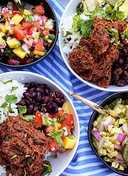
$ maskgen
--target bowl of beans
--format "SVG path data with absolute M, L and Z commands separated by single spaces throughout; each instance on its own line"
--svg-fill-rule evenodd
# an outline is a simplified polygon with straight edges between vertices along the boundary
M 47 1 L 43 1 L 43 2 L 39 0 L 37 1 L 26 0 L 21 2 L 17 1 L 1 1 L 0 4 L 0 63 L 6 66 L 14 67 L 18 67 L 29 66 L 42 60 L 48 56 L 54 47 L 56 42 L 58 33 L 57 26 L 57 20 L 54 12 L 52 8 Z

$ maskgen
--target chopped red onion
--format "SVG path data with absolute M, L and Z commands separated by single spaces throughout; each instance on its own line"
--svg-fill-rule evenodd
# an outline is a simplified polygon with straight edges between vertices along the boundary
M 101 138 L 100 132 L 96 129 L 97 130 L 92 130 L 92 135 L 99 141 Z
M 119 144 L 115 144 L 114 147 L 115 149 L 120 150 L 122 149 L 122 146 Z
M 126 136 L 126 134 L 122 133 L 118 133 L 117 136 L 117 140 L 121 143 L 125 140 Z
M 6 45 L 0 44 L 0 49 L 2 49 L 6 47 Z

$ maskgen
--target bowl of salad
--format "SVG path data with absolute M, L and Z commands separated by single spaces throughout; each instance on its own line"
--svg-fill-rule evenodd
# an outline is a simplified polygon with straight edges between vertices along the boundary
M 88 137 L 90 145 L 94 152 L 101 161 L 109 168 L 113 171 L 121 175 L 123 175 L 128 176 L 128 92 L 123 92 L 125 93 L 116 93 L 110 96 L 104 100 L 101 104 L 101 106 L 102 106 L 111 112 L 111 114 L 113 114 L 117 116 L 115 118 L 111 117 L 111 116 L 98 114 L 97 112 L 93 112 L 93 113 L 90 119 L 88 127 Z
M 128 91 L 128 68 L 127 70 L 128 62 L 128 0 L 79 0 L 71 0 L 65 10 L 63 15 L 61 19 L 59 30 L 59 44 L 61 53 L 65 63 L 71 72 L 80 80 L 84 83 L 92 87 L 105 91 L 117 92 L 124 91 Z
M 65 92 L 58 86 L 54 83 L 48 79 L 35 73 L 25 72 L 15 71 L 17 72 L 11 72 L 4 73 L 0 75 L 0 88 L 1 86 L 0 95 L 1 99 L 0 106 L 0 175 L 4 176 L 9 175 L 27 175 L 36 176 L 34 175 L 43 176 L 49 175 L 51 176 L 60 175 L 69 164 L 73 157 L 75 153 L 78 146 L 80 131 L 79 122 L 77 114 L 73 105 L 71 101 Z
M 58 33 L 56 16 L 52 8 L 47 1 L 39 1 L 41 0 L 35 1 L 28 0 L 20 1 L 17 0 L 13 1 L 1 1 L 0 4 L 0 63 L 6 66 L 17 67 L 29 66 L 42 60 L 48 56 L 54 47 L 56 42 Z

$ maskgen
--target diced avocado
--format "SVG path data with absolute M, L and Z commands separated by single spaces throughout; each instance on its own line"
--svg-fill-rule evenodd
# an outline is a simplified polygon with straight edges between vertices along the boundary
M 67 101 L 63 104 L 62 110 L 63 108 L 64 110 L 64 112 L 67 113 L 72 113 L 73 111 L 71 104 Z
M 7 43 L 10 48 L 19 48 L 20 44 L 20 43 L 16 38 L 12 38 L 12 39 L 7 40 Z
M 16 55 L 22 59 L 24 59 L 27 53 L 26 52 L 25 53 L 23 49 L 19 47 L 19 48 L 13 50 L 13 51 Z
M 46 53 L 41 51 L 35 50 L 34 49 L 33 54 L 38 56 L 42 56 Z
M 12 20 L 16 26 L 17 25 L 23 20 L 23 17 L 21 15 L 17 14 L 13 16 Z
M 76 137 L 72 135 L 73 136 L 68 136 L 64 137 L 63 144 L 64 142 L 64 148 L 67 149 L 73 149 L 76 143 Z

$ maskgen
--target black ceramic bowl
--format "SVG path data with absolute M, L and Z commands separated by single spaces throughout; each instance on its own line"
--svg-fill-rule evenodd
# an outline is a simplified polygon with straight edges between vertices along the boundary
M 29 3 L 33 5 L 37 5 L 41 3 L 42 2 L 43 2 L 45 9 L 46 13 L 45 13 L 48 18 L 52 18 L 54 20 L 55 30 L 55 37 L 54 41 L 51 46 L 50 48 L 45 55 L 37 59 L 33 62 L 28 64 L 18 65 L 12 65 L 4 63 L 1 61 L 0 60 L 0 65 L 2 66 L 14 68 L 20 68 L 31 66 L 41 61 L 47 57 L 51 52 L 55 46 L 58 36 L 58 28 L 57 19 L 55 13 L 53 9 L 50 5 L 47 0 L 20 0 L 28 3 Z M 1 5 L 5 5 L 7 4 L 9 0 L 0 0 L 0 7 Z
M 123 176 L 128 176 L 128 168 L 124 171 L 119 171 L 112 167 L 111 167 L 109 163 L 108 163 L 100 156 L 99 155 L 94 145 L 93 146 L 93 141 L 91 132 L 93 127 L 93 123 L 97 118 L 99 114 L 98 112 L 94 111 L 90 119 L 88 126 L 88 139 L 92 149 L 98 158 L 109 168 L 113 171 L 117 173 L 118 174 L 122 175 Z M 106 105 L 108 105 L 118 98 L 121 98 L 125 100 L 128 99 L 128 92 L 124 92 L 122 93 L 118 93 L 112 94 L 112 95 L 108 97 L 104 100 L 103 101 L 100 105 L 104 107 Z

